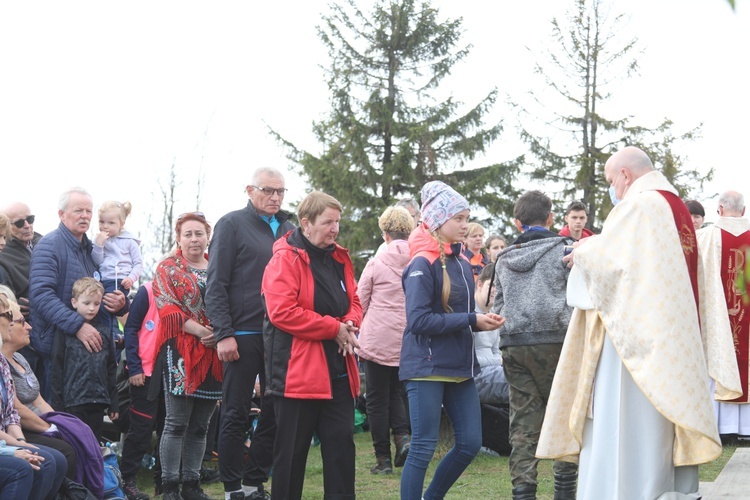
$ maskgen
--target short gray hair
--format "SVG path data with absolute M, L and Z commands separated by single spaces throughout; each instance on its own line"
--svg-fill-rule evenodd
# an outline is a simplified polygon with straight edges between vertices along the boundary
M 283 181 L 284 177 L 282 172 L 275 168 L 271 167 L 259 167 L 253 172 L 252 177 L 252 181 L 253 185 L 258 185 L 260 177 L 265 174 L 266 175 L 273 178 L 280 177 Z
M 723 207 L 729 216 L 733 216 L 740 217 L 745 207 L 743 194 L 735 191 L 726 191 L 720 195 L 718 202 L 719 206 Z
M 415 214 L 419 214 L 420 210 L 420 206 L 418 202 L 414 198 L 410 197 L 400 199 L 396 204 L 395 207 L 402 207 L 406 208 L 411 207 L 414 209 Z
M 92 196 L 84 189 L 80 187 L 73 187 L 63 192 L 59 199 L 58 206 L 58 210 L 63 211 L 67 210 L 68 206 L 70 202 L 70 199 L 73 194 L 81 194 L 87 196 L 93 200 Z

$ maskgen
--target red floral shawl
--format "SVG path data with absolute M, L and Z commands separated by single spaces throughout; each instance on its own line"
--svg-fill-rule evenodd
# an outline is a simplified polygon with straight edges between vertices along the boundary
M 176 348 L 185 361 L 185 394 L 192 394 L 206 378 L 209 371 L 216 380 L 222 381 L 222 366 L 215 349 L 208 348 L 201 343 L 199 337 L 183 332 L 183 325 L 189 318 L 204 326 L 208 325 L 209 321 L 205 313 L 205 307 L 197 279 L 190 269 L 179 248 L 173 257 L 168 257 L 157 266 L 153 286 L 154 297 L 159 310 L 160 322 L 159 331 L 156 343 L 156 353 L 160 352 L 165 342 L 171 339 L 175 339 Z

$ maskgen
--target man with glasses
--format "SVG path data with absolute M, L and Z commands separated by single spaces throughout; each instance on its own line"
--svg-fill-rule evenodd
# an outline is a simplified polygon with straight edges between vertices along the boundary
M 219 468 L 227 499 L 266 498 L 268 493 L 262 489 L 272 465 L 276 428 L 272 402 L 266 397 L 262 399 L 261 416 L 250 445 L 247 462 L 243 465 L 245 435 L 249 421 L 254 382 L 258 376 L 262 393 L 265 388 L 263 329 L 264 309 L 261 297 L 261 282 L 265 268 L 271 257 L 273 245 L 278 238 L 294 228 L 287 213 L 280 209 L 286 192 L 284 177 L 277 169 L 261 167 L 252 174 L 252 183 L 245 188 L 250 199 L 246 208 L 228 213 L 216 223 L 211 243 L 205 302 L 207 314 L 214 330 L 219 358 L 224 364 L 223 392 L 219 437 Z
M 29 309 L 29 282 L 31 254 L 34 247 L 43 236 L 34 231 L 35 214 L 34 216 L 27 204 L 20 202 L 13 202 L 6 206 L 3 211 L 10 221 L 11 237 L 0 255 L 0 266 L 5 269 L 9 279 L 8 286 L 15 294 L 22 313 L 27 320 L 30 316 Z M 26 346 L 20 351 L 30 364 L 35 374 L 43 379 L 45 375 L 39 354 L 30 346 Z
M 11 237 L 0 255 L 0 264 L 6 271 L 10 280 L 9 286 L 16 296 L 24 316 L 28 319 L 29 273 L 31 256 L 31 252 L 34 246 L 43 236 L 34 231 L 35 216 L 31 212 L 30 208 L 26 204 L 19 202 L 14 202 L 5 207 L 3 212 L 11 222 Z

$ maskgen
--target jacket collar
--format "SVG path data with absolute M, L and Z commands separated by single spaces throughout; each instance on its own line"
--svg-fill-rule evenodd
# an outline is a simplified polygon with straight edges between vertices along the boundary
M 58 228 L 63 240 L 69 246 L 73 249 L 81 248 L 89 252 L 92 250 L 92 243 L 85 233 L 80 241 L 73 234 L 61 221 Z

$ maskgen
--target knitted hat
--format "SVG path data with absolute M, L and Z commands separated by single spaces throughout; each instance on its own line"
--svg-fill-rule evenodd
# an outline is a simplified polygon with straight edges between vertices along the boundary
M 430 230 L 435 231 L 447 221 L 460 212 L 470 208 L 468 201 L 451 187 L 440 181 L 431 181 L 424 185 L 421 192 L 422 205 L 421 212 L 423 224 Z

